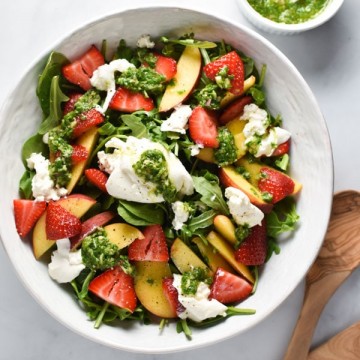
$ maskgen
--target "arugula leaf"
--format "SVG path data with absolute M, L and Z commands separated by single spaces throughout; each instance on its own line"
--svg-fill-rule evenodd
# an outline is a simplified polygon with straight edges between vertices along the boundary
M 200 199 L 201 201 L 211 208 L 219 211 L 223 214 L 228 215 L 229 211 L 227 205 L 225 201 L 219 184 L 214 181 L 210 181 L 204 177 L 191 176 L 193 180 L 195 189 L 198 193 L 202 195 Z
M 38 98 L 43 112 L 45 117 L 49 116 L 50 112 L 50 90 L 52 82 L 54 76 L 59 76 L 61 73 L 61 67 L 70 61 L 62 54 L 56 52 L 52 52 L 49 57 L 45 67 L 42 73 L 40 74 L 36 90 L 36 94 Z
M 164 224 L 164 210 L 159 206 L 151 204 L 139 203 L 122 200 L 119 200 L 119 203 L 117 209 L 119 215 L 127 222 L 135 226 L 145 226 L 153 224 Z
M 188 222 L 187 227 L 191 232 L 195 232 L 196 230 L 206 228 L 212 225 L 214 217 L 217 215 L 217 211 L 213 210 L 204 211 L 201 215 L 194 217 Z
M 293 198 L 289 197 L 276 204 L 271 212 L 266 216 L 267 226 L 267 232 L 268 236 L 275 238 L 280 234 L 284 232 L 296 230 L 295 229 L 296 224 L 300 218 L 296 211 L 295 201 Z
M 65 102 L 70 99 L 62 92 L 59 83 L 59 76 L 54 76 L 52 79 L 50 88 L 49 113 L 47 117 L 42 123 L 38 132 L 42 135 L 44 134 L 53 128 L 59 125 L 61 118 L 62 120 L 62 115 L 61 102 Z
M 126 114 L 128 115 L 122 115 L 121 118 L 124 123 L 129 127 L 132 133 L 132 136 L 139 138 L 148 138 L 149 136 L 147 128 L 142 122 L 140 118 L 135 115 L 131 114 Z

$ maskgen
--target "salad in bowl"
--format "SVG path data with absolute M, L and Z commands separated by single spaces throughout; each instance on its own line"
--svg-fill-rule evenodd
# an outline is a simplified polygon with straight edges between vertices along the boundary
M 188 32 L 179 37 L 140 35 L 135 46 L 129 46 L 126 39 L 119 39 L 115 51 L 109 51 L 106 40 L 99 44 L 90 44 L 82 54 L 70 60 L 61 52 L 51 52 L 38 79 L 36 93 L 43 116 L 37 132 L 25 141 L 22 147 L 22 159 L 25 169 L 19 183 L 19 197 L 13 200 L 14 219 L 19 237 L 30 238 L 35 259 L 46 263 L 51 280 L 67 287 L 97 329 L 105 323 L 122 326 L 123 322 L 159 323 L 162 330 L 168 322 L 177 322 L 176 330 L 191 338 L 192 327 L 208 327 L 235 315 L 254 315 L 257 308 L 242 307 L 241 302 L 255 295 L 262 268 L 280 253 L 279 235 L 296 231 L 298 219 L 295 200 L 303 186 L 288 173 L 290 163 L 291 133 L 283 127 L 281 114 L 272 114 L 268 107 L 263 83 L 267 73 L 265 63 L 259 69 L 252 58 L 223 40 L 211 41 Z

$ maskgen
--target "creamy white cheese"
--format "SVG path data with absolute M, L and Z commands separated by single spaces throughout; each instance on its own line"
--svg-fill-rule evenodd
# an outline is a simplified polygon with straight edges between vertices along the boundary
M 137 41 L 137 47 L 142 48 L 154 48 L 155 44 L 153 41 L 151 41 L 150 35 L 146 34 L 145 34 L 141 36 L 140 36 Z
M 179 302 L 183 305 L 186 310 L 181 313 L 177 315 L 182 319 L 188 318 L 196 322 L 200 322 L 206 319 L 218 316 L 218 315 L 225 316 L 227 308 L 226 306 L 215 299 L 209 299 L 210 289 L 208 285 L 202 282 L 200 282 L 195 295 L 183 295 L 181 289 L 181 278 L 182 276 L 178 274 L 174 274 L 173 286 L 177 289 L 178 293 L 178 298 Z
M 245 137 L 245 145 L 247 145 L 255 140 L 256 136 L 262 138 L 256 150 L 255 157 L 268 156 L 272 155 L 277 146 L 285 142 L 290 138 L 291 133 L 279 127 L 270 127 L 269 124 L 267 112 L 263 109 L 259 108 L 255 103 L 244 106 L 244 112 L 240 119 L 248 121 L 243 130 L 243 133 Z
M 102 65 L 97 68 L 94 72 L 90 80 L 91 85 L 97 89 L 101 91 L 107 91 L 107 95 L 102 106 L 97 106 L 96 109 L 102 113 L 105 113 L 113 96 L 115 92 L 116 87 L 115 80 L 115 75 L 114 75 L 116 71 L 123 72 L 130 68 L 135 67 L 135 66 L 125 59 L 116 59 L 107 64 Z
M 70 241 L 67 237 L 56 241 L 57 249 L 53 253 L 51 257 L 51 261 L 48 266 L 48 271 L 51 278 L 55 280 L 59 283 L 66 283 L 71 281 L 78 276 L 85 266 L 82 262 L 81 249 L 73 252 L 70 251 Z
M 180 230 L 189 218 L 189 211 L 188 207 L 184 202 L 180 201 L 175 201 L 172 205 L 172 209 L 174 213 L 174 218 L 172 222 L 172 224 L 175 230 Z
M 243 225 L 247 224 L 250 228 L 256 225 L 261 225 L 264 215 L 262 211 L 251 203 L 247 195 L 239 189 L 232 187 L 227 187 L 225 190 L 225 196 L 228 200 L 227 202 L 230 212 L 233 217 L 235 222 L 239 225 Z
M 166 131 L 173 132 L 177 132 L 185 135 L 187 126 L 188 120 L 192 113 L 192 108 L 188 105 L 183 105 L 179 104 L 181 105 L 176 106 L 168 119 L 164 121 L 161 125 L 161 131 L 166 132 Z
M 30 169 L 35 169 L 35 174 L 32 180 L 32 191 L 33 195 L 36 200 L 41 201 L 59 200 L 63 196 L 67 194 L 67 188 L 57 188 L 54 183 L 50 176 L 49 170 L 49 166 L 50 162 L 40 153 L 32 153 L 27 160 L 27 164 Z
M 193 194 L 194 188 L 191 176 L 187 171 L 179 159 L 162 145 L 145 138 L 139 139 L 130 135 L 125 142 L 117 138 L 113 138 L 105 144 L 106 148 L 114 148 L 113 154 L 108 154 L 102 151 L 98 153 L 99 166 L 103 170 L 110 174 L 106 186 L 108 193 L 116 198 L 143 203 L 157 203 L 165 201 L 162 194 L 156 194 L 156 184 L 144 181 L 143 179 L 138 177 L 132 166 L 139 160 L 142 153 L 147 150 L 157 150 L 161 151 L 165 158 L 168 168 L 169 178 L 180 196 Z

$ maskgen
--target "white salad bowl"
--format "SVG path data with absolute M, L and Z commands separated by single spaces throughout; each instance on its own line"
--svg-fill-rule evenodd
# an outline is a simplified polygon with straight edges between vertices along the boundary
M 135 9 L 109 15 L 85 25 L 68 35 L 39 57 L 29 69 L 4 103 L 0 113 L 0 153 L 5 155 L 2 161 L 3 174 L 0 178 L 1 195 L 0 208 L 0 221 L 1 237 L 7 253 L 20 279 L 30 293 L 49 314 L 73 331 L 101 344 L 128 351 L 143 353 L 165 353 L 192 349 L 208 345 L 242 333 L 262 321 L 283 302 L 301 281 L 315 258 L 322 243 L 329 219 L 333 192 L 333 165 L 331 145 L 325 121 L 313 94 L 301 75 L 290 61 L 274 46 L 258 34 L 240 25 L 213 15 L 182 8 L 157 7 Z M 254 59 L 258 67 L 267 64 L 265 84 L 269 109 L 274 114 L 281 114 L 284 127 L 292 133 L 291 166 L 291 175 L 303 184 L 303 188 L 297 200 L 297 210 L 301 219 L 298 227 L 293 235 L 281 241 L 281 254 L 272 257 L 261 272 L 258 288 L 255 294 L 242 303 L 241 307 L 256 309 L 256 315 L 233 317 L 213 327 L 193 330 L 192 340 L 188 340 L 183 334 L 178 334 L 173 323 L 160 334 L 157 324 L 147 326 L 129 322 L 119 326 L 101 326 L 97 331 L 67 289 L 53 281 L 48 275 L 47 264 L 35 260 L 30 244 L 19 238 L 15 228 L 13 212 L 13 199 L 18 197 L 18 183 L 24 169 L 21 160 L 21 146 L 26 139 L 37 131 L 42 116 L 35 92 L 38 77 L 51 50 L 58 51 L 73 59 L 87 49 L 90 44 L 101 44 L 102 39 L 107 39 L 110 48 L 116 46 L 120 38 L 124 38 L 132 46 L 142 34 L 150 34 L 155 38 L 161 35 L 177 36 L 194 31 L 196 38 L 210 40 L 225 40 Z
M 237 3 L 241 11 L 248 20 L 258 28 L 272 34 L 292 35 L 298 33 L 313 29 L 325 23 L 334 16 L 343 4 L 344 0 L 328 0 L 323 9 L 314 17 L 302 23 L 294 23 L 292 24 L 280 23 L 273 21 L 263 16 L 252 7 L 247 0 L 237 0 Z

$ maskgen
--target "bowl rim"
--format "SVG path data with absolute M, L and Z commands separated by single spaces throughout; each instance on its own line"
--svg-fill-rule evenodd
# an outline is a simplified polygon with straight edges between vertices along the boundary
M 322 9 L 318 15 L 304 22 L 300 23 L 293 24 L 279 23 L 269 19 L 263 16 L 258 12 L 249 4 L 248 0 L 236 0 L 242 12 L 253 21 L 255 25 L 266 28 L 271 29 L 274 31 L 283 32 L 283 33 L 290 32 L 288 33 L 300 32 L 318 27 L 332 18 L 337 12 L 343 4 L 344 0 L 329 0 L 324 9 Z
M 321 116 L 321 120 L 327 135 L 330 144 L 330 137 L 328 131 L 326 121 L 322 115 L 317 101 L 311 89 L 303 77 L 294 65 L 284 54 L 284 53 L 264 37 L 244 24 L 234 21 L 224 16 L 218 16 L 213 12 L 186 6 L 175 6 L 160 4 L 161 5 L 129 7 L 103 14 L 83 22 L 69 31 L 63 36 L 58 37 L 56 41 L 50 46 L 44 50 L 27 66 L 6 96 L 0 108 L 0 120 L 9 100 L 10 100 L 15 93 L 16 89 L 24 78 L 38 65 L 46 59 L 50 52 L 57 48 L 73 35 L 88 27 L 104 21 L 111 18 L 117 17 L 125 13 L 147 10 L 166 9 L 186 11 L 206 16 L 228 24 L 259 40 L 284 60 L 296 75 L 299 81 L 301 81 L 307 93 L 313 100 Z M 159 354 L 172 353 L 182 351 L 187 351 L 211 345 L 238 335 L 242 332 L 247 331 L 260 323 L 285 301 L 298 285 L 302 278 L 298 276 L 298 281 L 287 287 L 287 290 L 282 300 L 272 306 L 245 329 L 238 329 L 217 339 L 213 339 L 210 343 L 206 340 L 195 344 L 187 341 L 183 341 L 182 345 L 170 350 L 141 348 L 135 349 L 130 347 L 125 344 L 116 344 L 106 339 L 98 339 L 80 330 L 73 325 L 68 323 L 60 316 L 52 311 L 50 305 L 43 302 L 39 294 L 33 290 L 30 283 L 22 276 L 22 272 L 19 265 L 13 261 L 13 256 L 8 250 L 5 241 L 5 230 L 0 226 L 0 239 L 9 258 L 17 276 L 27 290 L 43 309 L 65 327 L 80 335 L 97 343 L 121 350 L 138 353 L 151 354 Z M 314 252 L 313 257 L 308 259 L 307 269 L 309 268 L 316 257 L 321 246 L 327 227 L 323 227 L 322 240 L 318 242 L 317 251 Z M 329 180 L 329 190 L 332 196 L 334 184 L 333 157 L 330 145 L 331 168 L 331 177 Z M 329 206 L 324 218 L 327 225 L 330 219 L 331 204 L 332 200 L 329 199 Z

